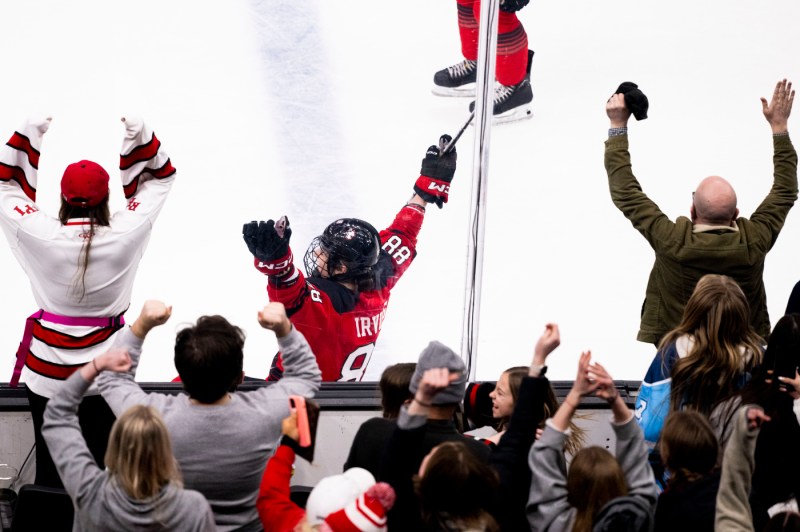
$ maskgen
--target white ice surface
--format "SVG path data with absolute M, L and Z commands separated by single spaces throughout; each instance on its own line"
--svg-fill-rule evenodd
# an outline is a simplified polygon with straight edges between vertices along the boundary
M 0 4 L 4 80 L 0 89 L 0 137 L 7 139 L 26 115 L 45 111 L 54 117 L 41 153 L 39 205 L 56 214 L 59 179 L 67 163 L 87 158 L 116 169 L 123 130 L 118 120 L 125 113 L 141 114 L 154 128 L 179 171 L 179 179 L 156 226 L 136 282 L 128 318 L 132 321 L 145 299 L 160 298 L 175 306 L 172 321 L 149 336 L 138 377 L 144 381 L 172 379 L 172 341 L 176 327 L 203 314 L 221 314 L 247 330 L 245 369 L 249 376 L 264 376 L 277 346 L 271 334 L 257 327 L 256 313 L 266 301 L 265 278 L 254 270 L 240 234 L 243 221 L 289 215 L 296 257 L 327 223 L 342 215 L 361 217 L 383 228 L 408 198 L 425 149 L 444 132 L 454 133 L 467 117 L 468 100 L 440 98 L 429 93 L 433 72 L 460 59 L 454 0 L 425 0 L 379 3 L 356 0 L 318 1 L 134 2 L 35 0 Z M 494 380 L 505 367 L 528 363 L 532 347 L 546 321 L 560 323 L 563 346 L 550 358 L 550 377 L 571 380 L 579 351 L 590 348 L 617 379 L 641 379 L 654 349 L 634 340 L 653 251 L 610 201 L 602 159 L 606 133 L 605 100 L 621 81 L 636 81 L 651 99 L 650 119 L 630 125 L 634 169 L 644 189 L 671 218 L 688 213 L 691 194 L 700 178 L 717 173 L 729 179 L 738 191 L 741 212 L 749 216 L 771 187 L 772 139 L 759 102 L 783 76 L 800 82 L 800 4 L 794 0 L 767 2 L 724 0 L 654 2 L 643 0 L 561 0 L 533 2 L 519 14 L 536 54 L 533 65 L 534 119 L 496 128 L 492 131 L 478 378 Z M 458 144 L 460 163 L 446 209 L 428 208 L 415 263 L 396 288 L 367 379 L 377 379 L 386 363 L 413 360 L 431 338 L 460 349 L 473 135 L 471 128 Z M 9 375 L 26 316 L 36 309 L 25 277 L 5 244 L 0 246 L 4 285 L 0 316 L 0 370 Z M 800 277 L 800 219 L 793 212 L 767 262 L 765 278 L 772 322 L 782 314 L 790 289 Z M 122 207 L 121 189 L 112 190 L 112 208 Z M 797 138 L 797 115 L 789 123 Z

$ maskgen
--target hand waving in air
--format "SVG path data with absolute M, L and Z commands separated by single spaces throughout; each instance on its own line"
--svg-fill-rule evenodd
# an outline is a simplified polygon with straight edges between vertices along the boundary
M 771 101 L 768 103 L 766 99 L 762 97 L 761 100 L 763 113 L 771 127 L 774 134 L 785 133 L 788 131 L 788 119 L 790 115 L 793 103 L 795 92 L 792 88 L 792 83 L 784 79 L 776 84 Z

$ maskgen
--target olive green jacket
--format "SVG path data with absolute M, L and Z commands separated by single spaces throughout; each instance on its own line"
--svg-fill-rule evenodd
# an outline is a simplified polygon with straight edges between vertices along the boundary
M 610 137 L 606 142 L 605 161 L 612 201 L 647 240 L 655 253 L 655 261 L 648 281 L 637 340 L 655 344 L 681 321 L 684 307 L 699 279 L 708 273 L 725 274 L 738 282 L 749 301 L 751 326 L 764 338 L 768 337 L 770 329 L 763 275 L 766 254 L 774 245 L 786 218 L 798 195 L 797 168 L 797 155 L 788 135 L 774 136 L 774 183 L 769 193 L 749 219 L 743 217 L 737 218 L 735 227 L 694 225 L 688 217 L 679 217 L 672 222 L 643 191 L 632 171 L 627 135 Z

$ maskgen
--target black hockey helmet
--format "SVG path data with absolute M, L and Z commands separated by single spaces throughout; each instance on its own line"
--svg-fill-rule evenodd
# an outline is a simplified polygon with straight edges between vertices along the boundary
M 327 264 L 328 278 L 337 281 L 358 280 L 365 277 L 373 278 L 372 268 L 377 264 L 380 254 L 380 244 L 379 233 L 372 225 L 365 221 L 353 218 L 342 218 L 328 225 L 322 234 L 312 241 L 304 257 L 305 268 L 309 277 L 323 277 L 317 265 L 317 249 L 327 254 Z M 343 273 L 333 274 L 340 266 L 345 266 L 347 271 Z

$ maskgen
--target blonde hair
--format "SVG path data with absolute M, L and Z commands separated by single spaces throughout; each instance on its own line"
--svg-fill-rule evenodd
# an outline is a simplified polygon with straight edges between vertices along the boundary
M 627 495 L 628 489 L 624 474 L 616 458 L 605 449 L 597 446 L 590 446 L 579 451 L 574 457 L 570 465 L 567 478 L 568 503 L 576 509 L 576 514 L 573 532 L 590 532 L 595 518 L 604 505 L 611 500 L 621 496 Z
M 716 404 L 732 395 L 736 391 L 737 383 L 743 372 L 749 371 L 762 361 L 763 340 L 750 325 L 748 301 L 739 286 L 732 278 L 722 275 L 708 274 L 699 280 L 685 308 L 681 323 L 664 337 L 659 346 L 661 351 L 682 336 L 690 335 L 694 341 L 687 355 L 677 361 L 672 371 L 670 411 L 688 408 L 709 414 Z
M 181 487 L 182 481 L 174 456 L 168 431 L 159 413 L 152 406 L 136 405 L 123 413 L 114 424 L 109 439 L 105 460 L 110 475 L 132 499 L 142 500 L 154 497 L 169 483 L 174 483 Z

